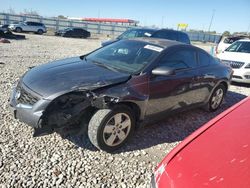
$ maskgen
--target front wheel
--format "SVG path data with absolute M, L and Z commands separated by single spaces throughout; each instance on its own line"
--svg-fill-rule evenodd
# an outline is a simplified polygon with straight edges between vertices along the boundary
M 221 84 L 215 88 L 210 98 L 207 106 L 207 110 L 211 112 L 213 112 L 217 110 L 220 106 L 224 98 L 226 91 L 225 85 Z
M 134 130 L 135 126 L 135 120 L 134 116 L 131 112 L 130 108 L 126 106 L 118 106 L 112 109 L 102 109 L 97 111 L 92 117 L 89 123 L 88 130 L 88 135 L 91 142 L 94 146 L 102 150 L 109 152 L 111 152 L 117 149 L 123 145 L 128 139 L 131 135 Z
M 20 27 L 18 27 L 14 30 L 19 33 L 23 31 L 22 30 Z
M 41 29 L 40 28 L 37 32 L 37 34 L 42 35 L 43 34 L 43 30 Z

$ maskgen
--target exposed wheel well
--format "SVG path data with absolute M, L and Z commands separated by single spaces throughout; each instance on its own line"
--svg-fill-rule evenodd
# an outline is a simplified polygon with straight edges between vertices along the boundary
M 226 92 L 228 90 L 228 86 L 227 82 L 223 81 L 219 84 L 221 84 L 224 85 L 226 89 Z

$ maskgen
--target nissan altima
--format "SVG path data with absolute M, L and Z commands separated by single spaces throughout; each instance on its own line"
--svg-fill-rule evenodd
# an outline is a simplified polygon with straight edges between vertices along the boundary
M 56 132 L 64 136 L 71 134 L 82 132 L 87 134 L 92 144 L 102 150 L 110 152 L 122 146 L 129 138 L 137 127 L 147 120 L 156 120 L 166 115 L 197 107 L 203 107 L 209 111 L 215 111 L 220 107 L 229 85 L 232 74 L 232 69 L 211 56 L 202 49 L 186 44 L 164 39 L 148 38 L 132 38 L 134 39 L 122 40 L 98 49 L 86 55 L 61 60 L 35 67 L 25 73 L 13 89 L 10 100 L 10 104 L 14 117 L 34 128 L 34 136 L 39 136 Z

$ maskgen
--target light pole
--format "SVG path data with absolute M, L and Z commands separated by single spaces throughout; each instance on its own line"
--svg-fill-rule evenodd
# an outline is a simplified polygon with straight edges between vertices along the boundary
M 211 18 L 208 30 L 208 34 L 209 38 L 208 37 L 208 42 L 210 42 L 210 31 L 213 20 L 214 19 L 215 9 L 213 9 L 212 17 Z M 204 36 L 204 42 L 205 40 L 205 34 Z
M 208 30 L 208 32 L 210 32 L 211 26 L 214 18 L 215 10 L 214 8 L 213 10 L 212 17 L 211 18 Z
M 249 31 L 250 33 L 250 22 L 247 30 L 247 33 L 245 33 L 250 35 Z

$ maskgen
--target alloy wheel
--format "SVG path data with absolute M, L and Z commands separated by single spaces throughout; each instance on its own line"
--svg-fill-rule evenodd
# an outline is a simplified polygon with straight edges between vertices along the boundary
M 211 105 L 212 109 L 214 109 L 218 108 L 218 107 L 221 103 L 223 98 L 224 92 L 222 88 L 218 88 L 220 89 L 217 89 L 213 96 L 211 101 Z
M 116 146 L 120 144 L 126 139 L 129 134 L 131 127 L 131 120 L 129 116 L 127 114 L 123 113 L 118 113 L 114 115 L 107 121 L 107 122 L 104 128 L 103 133 L 103 139 L 105 143 L 109 146 Z

